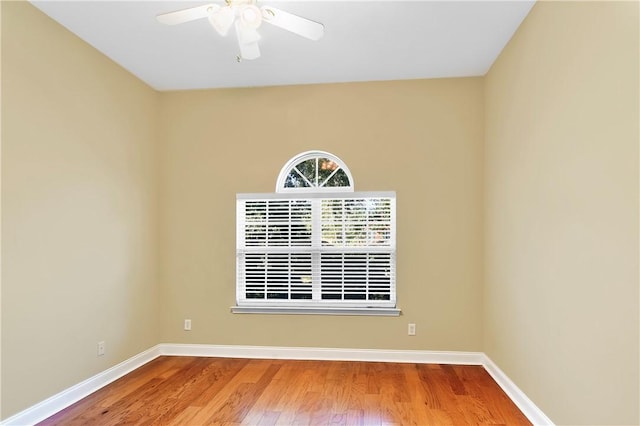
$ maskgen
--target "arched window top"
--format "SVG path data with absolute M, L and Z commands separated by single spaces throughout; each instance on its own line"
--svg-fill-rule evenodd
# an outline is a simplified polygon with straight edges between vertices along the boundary
M 340 159 L 334 155 L 327 152 L 319 151 L 309 151 L 297 155 L 288 161 L 282 169 L 278 177 L 276 185 L 276 192 L 354 192 L 354 184 L 352 176 L 346 164 Z

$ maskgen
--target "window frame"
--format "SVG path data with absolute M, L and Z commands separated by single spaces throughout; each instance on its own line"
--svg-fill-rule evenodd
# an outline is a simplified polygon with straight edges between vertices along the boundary
M 315 193 L 338 192 L 354 192 L 355 185 L 352 174 L 346 164 L 338 157 L 330 153 L 323 151 L 306 151 L 295 156 L 286 163 L 281 170 L 277 178 L 275 192 L 278 193 L 302 193 L 306 194 Z M 285 186 L 286 179 L 291 171 L 300 163 L 315 158 L 326 158 L 336 163 L 346 174 L 350 182 L 350 186 L 338 187 L 317 186 L 307 187 L 298 187 L 294 188 Z
M 233 313 L 264 313 L 398 316 L 396 281 L 396 193 L 392 191 L 355 192 L 351 173 L 345 163 L 334 155 L 323 151 L 308 151 L 291 158 L 281 170 L 277 180 L 275 193 L 249 193 L 236 195 L 236 305 L 230 308 Z M 302 187 L 285 187 L 288 175 L 299 163 L 315 158 L 315 185 L 319 183 L 318 167 L 320 159 L 327 159 L 338 165 L 332 175 L 340 169 L 347 175 L 349 185 L 337 187 L 308 186 Z M 295 200 L 301 201 L 305 215 L 303 219 L 295 215 Z M 326 230 L 334 227 L 341 229 L 339 236 L 327 237 Z M 340 213 L 335 217 L 333 203 L 337 203 Z M 378 213 L 388 211 L 388 215 L 381 219 Z M 283 218 L 279 217 L 281 208 L 287 211 Z M 305 181 L 311 184 L 307 167 Z M 376 200 L 374 206 L 370 207 L 369 200 Z M 297 168 L 296 175 L 304 176 Z M 331 208 L 330 218 L 325 212 Z M 331 175 L 323 181 L 330 182 Z

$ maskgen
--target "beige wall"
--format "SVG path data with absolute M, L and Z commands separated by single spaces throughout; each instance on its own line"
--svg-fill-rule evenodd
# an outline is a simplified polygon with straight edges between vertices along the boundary
M 157 167 L 155 129 L 158 94 L 25 2 L 2 2 L 2 394 L 2 418 L 7 417 L 120 362 L 158 343 L 157 240 Z M 97 358 L 95 347 L 100 339 L 107 342 L 107 355 Z
M 325 347 L 456 350 L 481 351 L 481 218 L 483 113 L 482 78 L 327 85 L 163 93 L 161 100 L 163 133 L 161 260 L 163 328 L 163 342 Z M 330 151 L 345 161 L 353 174 L 356 190 L 396 190 L 398 199 L 398 303 L 404 314 L 398 318 L 311 316 L 242 315 L 229 313 L 229 307 L 235 304 L 235 195 L 244 192 L 273 192 L 280 168 L 294 155 L 312 149 Z M 406 336 L 408 322 L 417 323 L 417 337 Z M 193 331 L 182 331 L 183 318 L 193 319 Z
M 485 233 L 485 351 L 556 424 L 638 424 L 639 301 L 638 250 L 638 144 L 639 140 L 638 77 L 638 2 L 538 3 L 486 77 Z
M 2 2 L 2 415 L 3 419 L 160 342 L 330 347 L 485 351 L 557 423 L 638 423 L 638 3 L 543 3 L 536 6 L 485 79 L 481 78 L 156 93 L 27 4 Z M 357 190 L 397 190 L 398 199 L 398 302 L 404 313 L 400 318 L 233 315 L 228 310 L 234 303 L 235 193 L 273 191 L 280 167 L 295 154 L 311 149 L 328 150 L 343 159 L 354 173 Z M 96 341 L 107 340 L 107 356 L 96 358 Z M 407 322 L 418 323 L 418 336 L 406 336 Z M 193 319 L 192 332 L 181 331 L 184 317 Z
M 4 2 L 3 7 L 2 107 L 3 259 L 2 353 L 3 417 L 7 417 L 159 342 L 408 349 L 481 350 L 481 221 L 483 115 L 482 78 L 174 93 L 157 94 L 27 4 Z M 234 303 L 235 192 L 272 192 L 279 170 L 290 157 L 307 149 L 324 149 L 339 155 L 351 167 L 358 190 L 397 190 L 398 198 L 399 304 L 405 314 L 401 318 L 231 315 L 228 308 Z M 96 342 L 106 339 L 108 356 L 96 358 Z M 406 336 L 407 322 L 418 323 L 418 336 Z M 181 331 L 183 318 L 193 319 L 193 332 Z M 160 267 L 161 285 L 156 282 L 156 267 Z

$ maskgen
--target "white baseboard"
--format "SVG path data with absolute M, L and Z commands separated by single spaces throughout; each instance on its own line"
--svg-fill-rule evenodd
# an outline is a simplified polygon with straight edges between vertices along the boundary
M 417 363 L 454 364 L 465 365 L 482 365 L 484 354 L 480 352 L 455 352 L 435 351 L 356 349 L 330 348 L 284 347 L 243 346 L 182 344 L 159 344 L 161 355 L 241 358 L 262 359 L 277 359 L 349 361 L 394 362 Z
M 1 422 L 0 425 L 32 425 L 45 419 L 121 377 L 160 356 L 186 356 L 271 359 L 390 362 L 471 365 L 482 365 L 530 421 L 536 425 L 553 425 L 552 421 L 482 352 L 394 350 L 286 347 L 180 344 L 160 344 L 39 403 Z
M 0 422 L 0 425 L 33 425 L 68 407 L 83 398 L 154 359 L 161 355 L 158 346 L 155 346 L 122 362 L 47 399 Z
M 497 365 L 485 354 L 483 356 L 483 366 L 496 382 L 513 402 L 534 425 L 553 425 L 554 423 L 527 397 L 525 393 L 521 391 Z

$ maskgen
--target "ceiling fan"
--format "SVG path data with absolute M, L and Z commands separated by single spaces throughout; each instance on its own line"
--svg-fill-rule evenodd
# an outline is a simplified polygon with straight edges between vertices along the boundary
M 270 6 L 257 7 L 256 0 L 226 0 L 226 5 L 209 4 L 157 15 L 157 19 L 161 24 L 174 25 L 199 19 L 206 18 L 217 32 L 225 37 L 234 23 L 240 50 L 240 55 L 237 59 L 255 59 L 261 56 L 258 43 L 261 37 L 257 30 L 261 25 L 263 21 L 311 40 L 319 40 L 324 34 L 324 25 Z

